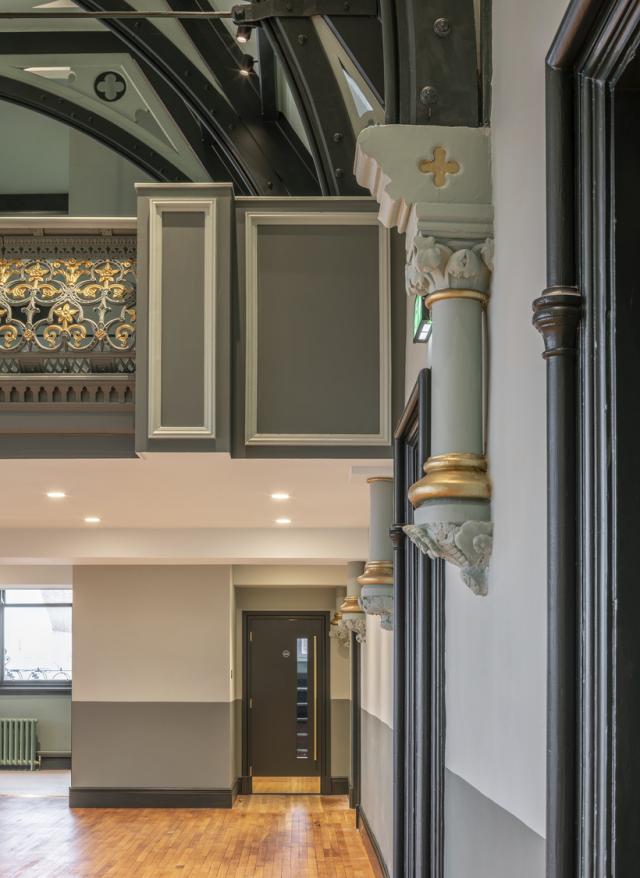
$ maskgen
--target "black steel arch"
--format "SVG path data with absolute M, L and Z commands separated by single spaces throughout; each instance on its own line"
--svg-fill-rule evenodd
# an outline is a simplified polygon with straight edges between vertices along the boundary
M 162 155 L 124 129 L 88 110 L 39 86 L 34 86 L 12 78 L 0 75 L 0 99 L 34 110 L 66 124 L 93 138 L 135 164 L 155 179 L 162 182 L 189 182 L 189 177 Z
M 17 54 L 26 55 L 51 54 L 53 41 L 55 52 L 61 54 L 88 55 L 95 53 L 106 54 L 130 55 L 116 34 L 104 31 L 87 33 L 79 31 L 27 31 L 0 33 L 0 55 Z M 176 94 L 156 72 L 141 60 L 137 59 L 139 67 L 157 96 L 175 122 L 180 131 L 212 180 L 227 179 L 228 170 L 218 156 L 216 146 L 194 116 Z M 241 181 L 231 178 L 238 189 L 242 192 Z
M 215 87 L 194 63 L 167 37 L 151 21 L 140 19 L 108 19 L 104 21 L 135 57 L 154 69 L 187 105 L 217 146 L 219 155 L 228 171 L 227 177 L 242 182 L 242 191 L 251 194 L 316 194 L 317 190 L 301 192 L 287 182 L 293 168 L 300 165 L 299 153 L 291 148 L 291 138 L 277 136 L 272 129 L 247 124 L 241 113 Z M 88 11 L 136 11 L 126 0 L 78 0 L 78 4 Z M 253 86 L 246 81 L 247 92 L 251 93 Z

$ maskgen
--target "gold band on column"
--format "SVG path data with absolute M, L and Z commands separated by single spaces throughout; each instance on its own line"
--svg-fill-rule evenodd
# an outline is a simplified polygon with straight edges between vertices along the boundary
M 477 301 L 485 308 L 489 299 L 489 293 L 475 290 L 461 289 L 447 289 L 445 290 L 439 290 L 425 296 L 425 306 L 429 309 L 437 302 L 452 299 L 465 299 Z
M 364 572 L 355 580 L 362 586 L 373 585 L 393 585 L 393 565 L 391 561 L 371 561 L 366 563 Z
M 442 499 L 489 500 L 491 496 L 491 485 L 487 473 L 487 461 L 483 455 L 456 452 L 430 457 L 424 465 L 425 476 L 409 488 L 408 495 L 410 501 L 415 509 L 428 500 Z
M 352 595 L 345 598 L 340 607 L 339 612 L 341 615 L 346 613 L 355 614 L 360 614 L 365 612 L 360 606 L 357 597 Z

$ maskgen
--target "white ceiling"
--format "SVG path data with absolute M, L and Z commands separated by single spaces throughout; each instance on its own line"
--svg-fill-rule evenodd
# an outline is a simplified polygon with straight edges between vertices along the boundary
M 266 528 L 287 529 L 275 524 L 276 517 L 290 517 L 292 528 L 366 528 L 368 524 L 368 489 L 365 479 L 367 473 L 379 474 L 381 466 L 391 474 L 391 461 L 361 460 L 232 460 L 226 454 L 152 454 L 143 459 L 103 460 L 6 460 L 2 462 L 2 502 L 0 506 L 0 529 L 64 528 L 105 529 Z M 269 496 L 274 490 L 291 493 L 291 501 L 275 502 Z M 50 500 L 45 496 L 48 490 L 63 490 L 68 494 L 65 500 Z M 101 517 L 101 525 L 85 525 L 84 516 Z

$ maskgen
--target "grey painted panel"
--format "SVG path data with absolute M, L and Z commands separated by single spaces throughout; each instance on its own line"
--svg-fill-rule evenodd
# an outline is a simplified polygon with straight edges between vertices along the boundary
M 393 732 L 382 720 L 361 709 L 361 804 L 366 814 L 369 825 L 375 837 L 388 869 L 391 875 L 393 846 L 393 816 L 392 812 L 393 796 L 392 756 L 393 748 Z M 477 876 L 472 870 L 463 877 Z
M 86 702 L 74 701 L 72 707 L 72 728 L 73 750 L 72 787 L 170 788 L 209 789 L 230 787 L 232 782 L 231 703 Z
M 262 226 L 258 229 L 258 433 L 349 433 L 376 434 L 379 429 L 379 317 L 378 226 Z
M 71 695 L 2 695 L 0 699 L 0 718 L 34 718 L 38 720 L 38 735 L 39 749 L 43 751 L 68 754 L 71 750 Z
M 231 227 L 233 190 L 231 184 L 185 184 L 177 186 L 165 184 L 151 184 L 138 188 L 138 302 L 136 381 L 135 438 L 136 452 L 152 450 L 167 452 L 186 451 L 197 452 L 226 451 L 230 450 L 231 344 Z M 216 358 L 215 439 L 170 438 L 150 439 L 148 435 L 148 373 L 149 331 L 148 318 L 149 296 L 149 206 L 151 198 L 182 200 L 192 198 L 216 198 L 216 337 L 215 352 Z M 181 346 L 189 340 L 185 330 L 176 343 Z
M 350 710 L 351 702 L 347 699 L 331 699 L 331 775 L 335 777 L 348 777 L 350 773 Z
M 392 446 L 353 445 L 335 446 L 277 446 L 245 445 L 245 420 L 246 346 L 245 328 L 246 324 L 245 232 L 246 228 L 246 213 L 260 211 L 281 213 L 294 211 L 299 212 L 378 212 L 377 202 L 371 198 L 312 198 L 289 199 L 240 197 L 235 200 L 237 277 L 234 299 L 236 310 L 234 321 L 238 333 L 234 335 L 233 406 L 234 417 L 232 457 L 266 458 L 383 458 L 392 456 Z M 404 236 L 391 229 L 390 236 L 390 271 L 392 350 L 392 421 L 394 425 L 404 408 L 404 392 L 406 297 L 404 275 L 406 257 Z
M 204 424 L 204 276 L 205 241 L 204 237 L 205 219 L 202 212 L 171 212 L 166 209 L 162 216 L 162 307 L 161 360 L 162 364 L 161 417 L 163 426 L 190 426 Z
M 543 878 L 545 871 L 545 840 L 510 813 L 502 808 L 456 774 L 445 770 L 445 878 L 512 878 L 516 875 L 520 878 Z

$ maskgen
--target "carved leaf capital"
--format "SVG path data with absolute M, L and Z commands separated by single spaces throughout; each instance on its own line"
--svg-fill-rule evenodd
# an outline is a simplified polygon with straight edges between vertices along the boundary
M 414 238 L 408 250 L 405 272 L 407 295 L 425 296 L 440 290 L 453 289 L 469 289 L 485 293 L 489 291 L 493 266 L 493 242 L 490 238 L 475 246 L 454 250 L 445 243 L 437 241 L 435 237 L 419 233 Z

